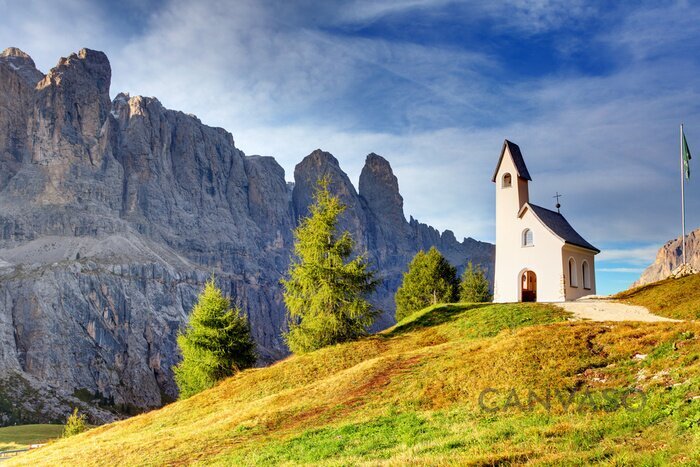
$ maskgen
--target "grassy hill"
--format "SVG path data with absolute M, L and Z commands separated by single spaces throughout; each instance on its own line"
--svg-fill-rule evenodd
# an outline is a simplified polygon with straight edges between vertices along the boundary
M 700 320 L 700 273 L 678 279 L 668 279 L 638 287 L 617 294 L 614 298 L 633 304 L 644 306 L 654 313 L 665 317 L 688 320 Z
M 566 322 L 567 315 L 557 307 L 537 304 L 493 305 L 460 304 L 432 307 L 411 316 L 392 329 L 363 340 L 289 358 L 267 368 L 246 371 L 192 398 L 131 419 L 97 428 L 13 459 L 8 465 L 154 465 L 198 462 L 217 465 L 324 464 L 465 464 L 486 465 L 526 462 L 584 464 L 599 462 L 618 465 L 678 463 L 697 464 L 700 460 L 700 323 L 620 323 Z

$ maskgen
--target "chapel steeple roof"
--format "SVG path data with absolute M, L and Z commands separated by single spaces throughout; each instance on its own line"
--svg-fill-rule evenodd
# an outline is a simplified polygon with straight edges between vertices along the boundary
M 522 154 L 518 145 L 506 139 L 505 139 L 501 153 L 491 181 L 496 182 L 496 177 L 504 156 L 507 147 L 512 157 L 519 177 L 525 180 L 532 181 L 531 177 L 524 161 Z

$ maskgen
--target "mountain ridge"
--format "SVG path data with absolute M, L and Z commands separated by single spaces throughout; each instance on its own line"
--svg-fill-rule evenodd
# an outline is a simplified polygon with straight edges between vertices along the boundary
M 662 280 L 670 276 L 672 272 L 682 264 L 682 253 L 681 236 L 665 243 L 658 251 L 653 263 L 646 268 L 642 273 L 640 277 L 632 286 L 635 287 L 648 284 Z M 700 269 L 700 228 L 690 232 L 686 237 L 686 255 L 688 264 L 696 269 Z
M 95 407 L 141 409 L 158 406 L 177 394 L 171 369 L 178 359 L 175 337 L 205 280 L 215 273 L 220 287 L 246 311 L 264 364 L 288 355 L 281 336 L 286 320 L 279 281 L 288 267 L 296 221 L 306 213 L 317 178 L 327 173 L 333 177 L 332 188 L 348 206 L 339 224 L 356 238 L 359 252 L 366 252 L 385 281 L 371 300 L 384 311 L 374 329 L 393 325 L 393 294 L 409 261 L 417 250 L 437 246 L 452 263 L 462 267 L 469 259 L 492 270 L 493 245 L 468 239 L 458 243 L 450 231 L 442 233 L 411 218 L 406 221 L 396 178 L 387 160 L 371 153 L 356 189 L 331 153 L 315 150 L 296 166 L 293 186 L 287 183 L 283 168 L 270 156 L 248 156 L 235 146 L 233 135 L 224 129 L 207 126 L 195 117 L 164 107 L 156 98 L 119 94 L 110 100 L 111 68 L 105 53 L 85 49 L 61 59 L 46 75 L 35 69 L 30 57 L 15 49 L 0 56 L 0 108 L 7 109 L 0 114 L 0 375 L 26 380 L 27 389 L 51 389 L 62 402 L 52 402 L 50 411 L 36 402 L 5 418 L 2 422 L 59 420 L 82 395 L 94 421 L 106 421 L 110 415 Z M 22 74 L 7 60 L 20 56 L 26 69 Z M 16 402 L 18 395 L 1 391 L 0 397 Z

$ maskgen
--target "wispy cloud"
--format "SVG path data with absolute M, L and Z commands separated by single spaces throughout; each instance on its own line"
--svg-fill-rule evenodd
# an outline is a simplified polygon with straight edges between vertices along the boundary
M 655 258 L 660 245 L 652 244 L 646 246 L 630 248 L 611 248 L 603 250 L 597 258 L 598 262 L 610 262 L 630 264 L 640 265 L 640 266 L 650 264 Z
M 391 15 L 402 14 L 418 11 L 422 13 L 429 12 L 434 9 L 448 4 L 455 3 L 455 0 L 408 0 L 399 2 L 392 0 L 354 0 L 356 1 L 334 2 L 333 16 L 345 23 L 358 23 L 363 24 Z
M 598 273 L 599 272 L 614 273 L 630 273 L 641 274 L 644 270 L 644 268 L 627 268 L 623 267 L 615 268 L 608 268 L 602 267 L 604 268 L 597 268 Z
M 514 29 L 523 34 L 540 34 L 544 32 L 575 27 L 583 21 L 601 15 L 600 8 L 596 4 L 582 0 L 511 0 L 502 2 L 479 2 L 480 8 L 491 17 L 498 20 L 502 28 Z
M 123 29 L 118 30 L 110 25 L 110 20 L 98 3 L 87 0 L 64 0 L 57 2 L 42 0 L 27 0 L 20 3 L 7 0 L 0 0 L 0 43 L 5 44 L 0 48 L 15 46 L 29 52 L 41 71 L 46 72 L 57 63 L 58 59 L 82 48 L 87 47 L 113 53 L 119 50 L 123 37 L 130 32 Z

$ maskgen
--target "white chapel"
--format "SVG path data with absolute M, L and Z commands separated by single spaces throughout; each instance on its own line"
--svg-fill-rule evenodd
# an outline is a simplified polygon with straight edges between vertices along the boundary
M 505 139 L 492 180 L 496 185 L 496 248 L 494 294 L 494 302 L 518 302 L 523 301 L 560 302 L 596 294 L 594 258 L 600 251 L 580 236 L 560 213 L 530 203 L 528 187 L 531 178 L 518 145 Z

